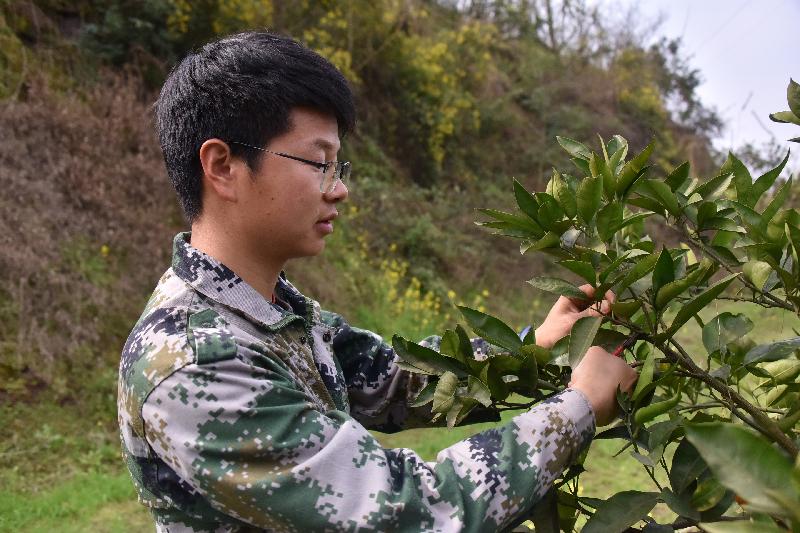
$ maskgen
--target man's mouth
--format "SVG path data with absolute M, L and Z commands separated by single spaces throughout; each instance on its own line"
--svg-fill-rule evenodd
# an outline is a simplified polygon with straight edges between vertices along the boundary
M 315 226 L 319 229 L 324 233 L 333 233 L 333 221 L 338 215 L 337 211 L 320 219 L 316 222 Z

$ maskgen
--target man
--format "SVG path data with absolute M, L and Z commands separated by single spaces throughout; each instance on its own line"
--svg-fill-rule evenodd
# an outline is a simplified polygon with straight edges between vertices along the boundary
M 431 412 L 407 407 L 427 379 L 398 369 L 394 351 L 375 334 L 354 328 L 297 291 L 281 273 L 288 259 L 320 254 L 337 215 L 337 204 L 347 198 L 348 163 L 336 161 L 341 139 L 354 125 L 354 108 L 347 82 L 329 62 L 290 39 L 263 32 L 249 32 L 208 44 L 182 61 L 166 80 L 156 107 L 158 129 L 167 169 L 192 230 L 175 237 L 172 267 L 164 274 L 125 346 L 120 367 L 119 415 L 124 455 L 142 502 L 152 510 L 159 531 L 496 531 L 520 518 L 589 442 L 597 425 L 613 418 L 616 388 L 629 389 L 636 375 L 623 361 L 593 347 L 573 374 L 572 388 L 502 426 L 443 449 L 434 463 L 426 463 L 410 449 L 383 449 L 367 429 L 390 431 L 427 424 Z M 547 347 L 569 331 L 576 318 L 594 312 L 562 297 L 537 332 L 539 342 Z

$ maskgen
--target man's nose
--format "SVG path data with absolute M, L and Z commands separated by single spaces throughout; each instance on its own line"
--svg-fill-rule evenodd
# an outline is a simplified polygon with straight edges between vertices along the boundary
M 329 193 L 325 193 L 325 199 L 330 202 L 335 203 L 346 200 L 349 195 L 349 191 L 345 183 L 340 180 L 337 180 L 334 190 Z

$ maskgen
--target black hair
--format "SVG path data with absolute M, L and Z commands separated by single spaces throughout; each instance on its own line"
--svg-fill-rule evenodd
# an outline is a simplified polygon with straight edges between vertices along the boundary
M 199 158 L 199 149 L 206 140 L 216 137 L 229 143 L 233 156 L 243 156 L 251 168 L 257 167 L 260 152 L 231 142 L 236 141 L 255 146 L 266 146 L 271 139 L 290 130 L 289 115 L 294 107 L 309 107 L 335 116 L 341 137 L 345 135 L 355 126 L 355 109 L 352 92 L 344 76 L 326 59 L 291 38 L 265 31 L 247 31 L 207 44 L 189 55 L 173 68 L 163 86 L 156 104 L 156 125 L 168 175 L 177 193 L 186 218 L 191 224 L 202 211 L 202 169 Z

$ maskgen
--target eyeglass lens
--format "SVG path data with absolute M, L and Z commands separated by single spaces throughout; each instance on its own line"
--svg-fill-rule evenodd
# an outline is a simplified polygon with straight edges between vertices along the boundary
M 338 181 L 346 182 L 346 181 L 350 174 L 350 163 L 345 161 L 340 161 L 331 165 L 324 174 L 321 186 L 322 191 L 329 193 L 334 191 Z

